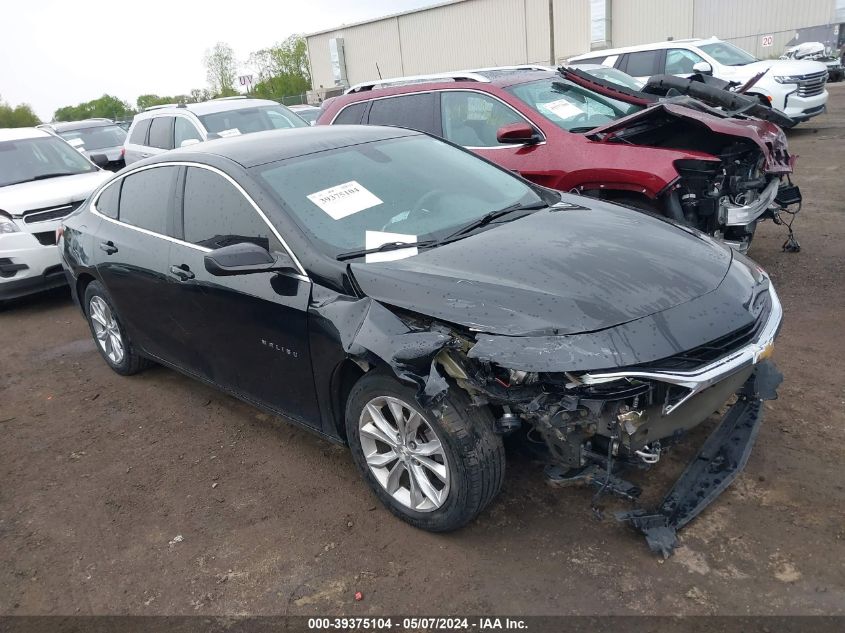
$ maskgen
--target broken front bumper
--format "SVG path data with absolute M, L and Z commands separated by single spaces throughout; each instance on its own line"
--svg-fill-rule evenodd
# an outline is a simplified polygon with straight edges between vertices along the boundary
M 776 390 L 783 378 L 771 361 L 762 361 L 738 393 L 738 400 L 728 411 L 719 425 L 706 440 L 699 453 L 672 487 L 656 510 L 648 511 L 640 509 L 618 515 L 618 519 L 628 523 L 643 533 L 652 551 L 667 558 L 677 545 L 677 532 L 694 518 L 731 484 L 745 466 L 756 438 L 763 415 L 762 401 L 776 399 Z
M 757 199 L 750 203 L 742 206 L 728 205 L 723 205 L 721 210 L 724 214 L 724 224 L 727 226 L 744 226 L 756 220 L 768 210 L 773 204 L 777 196 L 780 185 L 780 181 L 774 178 L 761 193 Z

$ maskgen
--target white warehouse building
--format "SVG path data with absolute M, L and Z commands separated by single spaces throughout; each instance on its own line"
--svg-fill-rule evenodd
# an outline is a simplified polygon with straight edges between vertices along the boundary
M 452 0 L 431 6 L 306 35 L 312 80 L 311 101 L 322 99 L 328 90 L 375 79 L 440 72 L 461 69 L 520 64 L 556 64 L 572 56 L 602 48 L 626 46 L 673 39 L 717 37 L 728 40 L 761 58 L 779 56 L 787 44 L 795 39 L 798 30 L 812 28 L 812 38 L 835 47 L 841 45 L 840 23 L 845 21 L 845 0 Z

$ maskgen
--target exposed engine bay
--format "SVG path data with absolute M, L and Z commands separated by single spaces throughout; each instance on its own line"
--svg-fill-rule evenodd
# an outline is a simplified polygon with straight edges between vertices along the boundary
M 632 91 L 600 80 L 574 68 L 561 70 L 567 78 L 575 82 L 595 84 L 609 96 L 645 106 L 644 110 L 591 131 L 586 136 L 599 142 L 620 143 L 689 151 L 699 157 L 675 161 L 679 178 L 660 194 L 660 208 L 666 216 L 722 239 L 741 252 L 748 251 L 758 220 L 770 219 L 787 227 L 789 236 L 783 246 L 786 251 L 799 251 L 800 247 L 792 232 L 791 225 L 795 215 L 800 211 L 801 194 L 790 178 L 796 157 L 789 154 L 785 135 L 777 125 L 779 114 L 747 96 L 705 83 L 671 76 L 652 77 L 643 92 Z M 764 116 L 768 121 L 758 120 L 753 127 L 745 124 L 753 112 L 755 117 Z M 702 115 L 694 119 L 687 113 L 689 108 Z M 701 101 L 701 91 L 709 98 L 708 102 Z

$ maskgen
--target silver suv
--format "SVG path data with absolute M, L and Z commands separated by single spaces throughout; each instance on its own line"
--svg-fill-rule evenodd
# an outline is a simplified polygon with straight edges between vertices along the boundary
M 227 97 L 200 103 L 154 106 L 135 116 L 124 147 L 124 158 L 127 165 L 147 157 L 170 150 L 217 138 L 274 129 L 304 127 L 309 125 L 287 108 L 273 101 L 240 97 Z

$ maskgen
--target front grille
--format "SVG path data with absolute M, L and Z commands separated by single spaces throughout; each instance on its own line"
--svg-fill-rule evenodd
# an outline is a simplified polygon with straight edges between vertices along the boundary
M 673 371 L 689 371 L 713 362 L 745 346 L 754 341 L 768 319 L 771 309 L 771 298 L 769 292 L 762 292 L 756 299 L 756 308 L 760 311 L 755 321 L 726 335 L 695 348 L 673 356 L 637 366 L 637 368 L 646 368 L 650 370 Z
M 23 219 L 25 223 L 29 224 L 53 220 L 65 217 L 77 209 L 82 203 L 82 201 L 78 201 L 67 204 L 58 206 L 35 209 L 23 212 Z
M 822 93 L 829 73 L 826 70 L 821 72 L 805 75 L 802 77 L 798 83 L 798 95 L 802 97 L 810 97 L 818 95 Z

